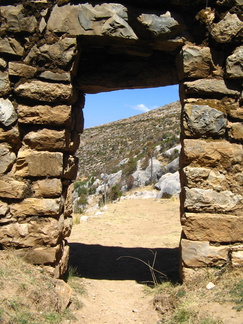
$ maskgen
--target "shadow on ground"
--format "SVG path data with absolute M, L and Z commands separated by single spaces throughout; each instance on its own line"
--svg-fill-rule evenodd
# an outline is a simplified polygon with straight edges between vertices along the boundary
M 143 260 L 144 262 L 152 265 L 154 258 L 152 251 L 157 253 L 156 261 L 154 267 L 157 270 L 166 275 L 169 280 L 174 281 L 179 281 L 179 248 L 158 248 L 154 249 L 140 248 L 133 248 L 113 247 L 97 245 L 89 245 L 78 243 L 70 243 L 70 266 L 75 267 L 78 273 L 81 277 L 95 279 L 118 280 L 134 280 L 140 283 L 148 283 L 152 282 L 152 277 L 148 266 L 141 261 L 133 259 L 133 257 Z M 162 276 L 158 273 L 157 278 Z

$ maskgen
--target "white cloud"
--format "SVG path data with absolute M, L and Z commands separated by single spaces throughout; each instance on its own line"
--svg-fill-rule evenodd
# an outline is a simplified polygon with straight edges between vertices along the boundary
M 150 108 L 146 106 L 143 104 L 139 104 L 137 105 L 131 105 L 130 107 L 135 110 L 140 110 L 138 111 L 146 112 L 150 111 Z

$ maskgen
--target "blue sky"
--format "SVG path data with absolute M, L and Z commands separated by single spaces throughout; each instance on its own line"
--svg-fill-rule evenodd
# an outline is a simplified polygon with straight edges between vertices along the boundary
M 179 100 L 179 96 L 178 85 L 173 85 L 173 86 L 145 89 L 123 90 L 93 94 L 86 94 L 86 100 L 84 110 L 85 128 L 88 128 L 104 124 L 118 120 L 134 116 L 162 106 L 169 103 Z

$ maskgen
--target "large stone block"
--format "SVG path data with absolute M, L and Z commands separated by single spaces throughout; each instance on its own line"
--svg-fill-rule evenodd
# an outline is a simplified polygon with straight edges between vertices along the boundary
M 77 42 L 76 38 L 65 37 L 60 39 L 54 44 L 45 44 L 39 47 L 36 45 L 31 49 L 29 53 L 23 61 L 29 64 L 36 64 L 40 63 L 42 66 L 43 64 L 47 67 L 52 67 L 56 69 L 56 67 L 60 67 L 64 69 L 70 69 L 70 65 L 74 59 L 76 52 L 77 46 Z
M 10 205 L 10 209 L 11 213 L 14 217 L 23 218 L 30 216 L 57 216 L 59 215 L 62 208 L 63 207 L 61 202 L 60 199 L 52 199 L 44 198 L 46 199 L 36 198 L 27 198 L 22 201 L 22 202 Z
M 70 83 L 71 81 L 71 74 L 68 72 L 60 72 L 60 73 L 49 71 L 45 71 L 40 74 L 40 78 L 47 80 L 56 81 L 54 82 L 59 82 Z
M 37 21 L 34 15 L 26 16 L 25 13 L 26 12 L 22 4 L 18 4 L 20 5 L 12 6 L 11 5 L 5 6 L 1 6 L 0 8 L 2 20 L 2 23 L 0 29 L 1 32 L 6 32 L 4 31 L 12 32 L 16 33 L 25 32 L 33 33 L 37 26 Z
M 224 18 L 217 23 L 213 24 L 210 30 L 212 36 L 217 42 L 222 43 L 227 43 L 233 40 L 237 35 L 237 34 L 243 30 L 243 22 L 238 18 L 237 14 L 232 14 L 228 11 Z
M 62 227 L 60 228 L 59 220 L 51 217 L 28 217 L 25 222 L 21 223 L 14 223 L 2 226 L 0 233 L 0 244 L 4 247 L 13 247 L 24 248 L 33 247 L 52 246 L 56 246 L 58 243 L 62 234 Z
M 0 122 L 5 126 L 9 126 L 13 124 L 17 119 L 17 114 L 11 101 L 7 99 L 0 98 Z
M 192 139 L 184 139 L 184 145 L 182 148 L 183 155 L 182 158 L 182 162 L 185 166 L 191 163 L 195 167 L 214 167 L 220 170 L 232 170 L 232 166 L 236 165 L 243 166 L 243 148 L 241 144 L 230 143 L 230 142 L 223 140 L 211 141 Z
M 227 212 L 240 211 L 243 206 L 243 196 L 239 194 L 236 194 L 230 191 L 226 191 L 218 192 L 211 189 L 185 188 L 185 197 L 184 206 L 186 210 L 193 212 Z
M 46 105 L 29 106 L 23 105 L 18 105 L 18 111 L 19 123 L 30 124 L 48 125 L 53 126 L 68 126 L 71 121 L 71 106 L 63 105 L 58 105 L 53 107 Z
M 184 83 L 184 87 L 185 93 L 186 95 L 197 96 L 203 96 L 205 95 L 211 97 L 223 97 L 227 96 L 238 97 L 240 96 L 240 89 L 238 88 L 233 84 L 226 84 L 224 80 L 214 79 L 199 79 L 199 80 L 187 82 Z
M 45 82 L 37 80 L 33 80 L 22 83 L 17 84 L 14 90 L 15 94 L 20 97 L 34 100 L 42 102 L 56 103 L 60 104 L 61 103 L 67 102 L 71 103 L 74 96 L 72 86 L 68 84 L 54 83 Z
M 53 179 L 44 179 L 33 182 L 31 190 L 33 194 L 33 197 L 37 197 L 35 198 L 42 197 L 46 198 L 53 197 L 60 197 L 62 192 L 62 183 L 60 179 L 55 178 Z
M 243 267 L 243 250 L 239 251 L 232 251 L 231 258 L 232 266 L 235 267 Z
M 7 72 L 4 72 L 0 71 L 0 96 L 4 96 L 8 94 L 9 94 L 11 87 L 10 89 L 10 85 L 9 76 Z
M 12 176 L 4 175 L 6 176 L 2 176 L 0 180 L 0 197 L 2 198 L 19 199 L 23 199 L 25 195 L 28 188 L 28 186 L 25 182 L 17 180 L 11 177 Z
M 225 114 L 218 110 L 210 107 L 211 106 L 206 105 L 186 104 L 183 111 L 183 122 L 184 132 L 186 136 L 193 137 L 201 137 L 220 136 L 225 134 L 227 120 Z
M 187 78 L 205 78 L 211 75 L 214 69 L 214 66 L 210 49 L 209 47 L 202 47 L 191 45 L 185 45 L 182 50 L 177 60 L 178 69 L 179 77 L 180 79 Z
M 16 175 L 24 177 L 59 177 L 62 175 L 63 167 L 63 154 L 56 152 L 42 152 L 27 150 L 19 151 L 16 164 Z
M 230 138 L 241 141 L 243 140 L 243 123 L 237 122 L 239 123 L 228 123 L 228 133 Z
M 71 136 L 69 131 L 67 130 L 61 130 L 61 131 L 46 129 L 42 129 L 35 132 L 35 131 L 26 134 L 26 135 L 23 139 L 24 144 L 26 144 L 29 148 L 37 150 L 56 151 L 63 151 L 68 150 L 71 140 L 70 136 Z
M 24 49 L 21 45 L 16 39 L 12 38 L 1 38 L 0 41 L 0 53 L 3 54 L 9 54 L 13 56 L 22 57 L 24 53 Z
M 116 37 L 130 39 L 137 39 L 136 35 L 128 23 L 128 17 L 127 10 L 123 5 L 114 3 L 105 3 L 93 6 L 86 2 L 85 4 L 75 5 L 68 4 L 62 7 L 55 6 L 53 9 L 47 24 L 47 30 L 57 33 L 65 33 L 76 36 L 81 35 L 94 35 Z
M 182 262 L 184 266 L 189 267 L 198 267 L 219 266 L 223 266 L 229 262 L 228 257 L 229 251 L 229 247 L 225 246 L 216 246 L 210 245 L 210 243 L 206 241 L 198 242 L 200 241 L 193 241 L 182 239 L 181 242 L 181 252 Z
M 5 172 L 11 169 L 12 166 L 16 159 L 16 156 L 11 147 L 11 146 L 6 143 L 1 143 L 0 146 L 0 162 L 1 160 L 0 167 L 0 174 Z
M 9 62 L 9 74 L 10 76 L 14 76 L 28 78 L 33 78 L 35 75 L 37 71 L 37 68 L 30 66 L 29 65 L 17 62 Z
M 227 77 L 236 79 L 239 78 L 243 78 L 243 46 L 239 46 L 241 47 L 236 48 L 232 55 L 231 55 L 227 58 L 226 65 L 226 73 Z
M 223 214 L 204 214 L 186 213 L 181 219 L 183 231 L 187 239 L 195 241 L 225 242 L 225 243 L 242 242 L 243 240 L 243 219 L 242 215 L 238 216 Z

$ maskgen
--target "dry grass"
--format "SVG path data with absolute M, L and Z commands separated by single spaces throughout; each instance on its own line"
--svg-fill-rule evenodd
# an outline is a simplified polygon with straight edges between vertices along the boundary
M 179 323 L 192 324 L 214 324 L 233 323 L 242 324 L 243 312 L 243 276 L 242 269 L 231 269 L 226 268 L 222 269 L 213 269 L 205 270 L 205 273 L 199 276 L 195 280 L 179 285 L 174 285 L 168 282 L 158 285 L 153 289 L 147 289 L 151 292 L 155 294 L 154 301 L 154 305 L 156 309 L 161 315 L 161 319 L 158 323 L 175 324 Z M 216 286 L 209 290 L 206 287 L 209 282 L 213 282 Z
M 73 320 L 75 319 L 70 310 L 63 310 L 62 304 L 60 296 L 55 288 L 57 284 L 58 280 L 51 278 L 35 267 L 25 262 L 15 255 L 14 251 L 6 252 L 2 251 L 0 255 L 0 286 L 1 290 L 0 301 L 0 324 L 42 324 L 46 323 L 53 324 L 63 323 L 64 320 Z M 77 292 L 72 297 L 72 308 L 82 307 L 78 301 Z M 81 284 L 76 282 L 78 288 Z

